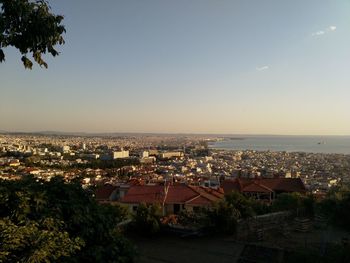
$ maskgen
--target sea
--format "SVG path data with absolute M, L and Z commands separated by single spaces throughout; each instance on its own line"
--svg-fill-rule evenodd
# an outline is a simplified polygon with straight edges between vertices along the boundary
M 288 136 L 266 135 L 263 136 L 244 135 L 240 136 L 229 136 L 225 137 L 221 140 L 209 143 L 209 148 L 215 149 L 232 150 L 245 150 L 268 151 L 304 152 L 312 153 L 345 154 L 350 154 L 350 136 Z

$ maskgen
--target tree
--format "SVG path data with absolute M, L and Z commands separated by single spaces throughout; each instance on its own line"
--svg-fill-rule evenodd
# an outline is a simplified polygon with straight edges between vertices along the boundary
M 238 219 L 240 218 L 241 214 L 234 206 L 226 201 L 220 201 L 210 208 L 205 211 L 206 216 L 208 221 L 207 225 L 210 226 L 214 227 L 215 229 L 218 233 L 227 234 L 234 234 L 236 230 L 237 222 Z
M 92 193 L 83 189 L 78 182 L 65 183 L 63 179 L 58 177 L 52 178 L 49 182 L 31 177 L 25 177 L 18 181 L 10 181 L 0 180 L 0 262 L 132 262 L 134 251 L 130 243 L 125 239 L 117 228 L 117 224 L 127 218 L 127 209 L 118 206 L 100 205 L 95 201 Z
M 299 216 L 313 217 L 315 213 L 316 201 L 314 195 L 310 194 L 304 195 L 294 192 L 296 193 L 284 193 L 280 194 L 274 202 L 272 206 L 272 210 L 275 211 L 290 211 L 297 214 Z
M 255 215 L 255 211 L 253 209 L 254 200 L 251 199 L 246 197 L 240 193 L 235 191 L 233 191 L 233 192 L 225 196 L 225 200 L 228 204 L 233 206 L 233 207 L 239 211 L 241 217 L 245 219 L 251 217 Z
M 136 213 L 133 219 L 133 223 L 132 227 L 140 233 L 149 236 L 149 235 L 153 235 L 159 232 L 160 230 L 161 223 L 160 219 L 162 215 L 162 210 L 160 205 L 156 204 L 148 205 L 141 203 L 137 208 Z
M 345 229 L 350 230 L 349 222 L 350 220 L 350 185 L 346 184 L 342 184 L 332 188 L 328 193 L 326 198 L 319 202 L 317 206 L 318 210 L 328 218 L 332 224 L 339 226 Z
M 0 251 L 0 262 L 38 262 L 57 261 L 73 255 L 85 245 L 81 238 L 71 238 L 68 232 L 64 231 L 61 222 L 51 218 L 47 218 L 39 223 L 35 221 L 30 220 L 25 223 L 16 224 L 7 218 L 4 219 L 0 219 L 0 242 L 1 246 Z
M 42 59 L 42 55 L 48 53 L 55 57 L 59 54 L 55 47 L 58 43 L 60 45 L 64 44 L 63 33 L 65 33 L 65 27 L 61 23 L 64 16 L 52 14 L 49 4 L 46 0 L 0 0 L 0 62 L 5 61 L 5 55 L 3 48 L 11 46 L 19 50 L 22 55 L 23 55 L 21 59 L 25 68 L 32 69 L 33 63 L 26 55 L 31 54 L 35 62 L 41 66 L 48 67 L 47 63 Z

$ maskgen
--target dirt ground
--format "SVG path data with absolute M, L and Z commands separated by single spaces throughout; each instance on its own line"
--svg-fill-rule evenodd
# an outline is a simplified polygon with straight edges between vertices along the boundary
M 171 263 L 179 263 L 177 262 L 186 263 L 207 263 L 220 262 L 224 263 L 228 262 L 232 263 L 237 261 L 242 250 L 243 250 L 244 246 L 229 239 L 214 237 L 188 238 L 172 237 L 166 236 L 168 237 L 146 238 L 132 238 L 137 247 L 139 252 L 139 255 L 136 262 L 141 263 L 158 263 L 162 262 Z
M 341 243 L 343 238 L 347 238 L 350 239 L 350 233 L 330 226 L 325 229 L 311 229 L 304 233 L 291 230 L 288 236 L 284 236 L 277 232 L 272 231 L 264 234 L 264 239 L 259 243 L 266 246 L 274 246 L 279 247 L 285 249 L 292 249 L 300 247 L 304 247 L 306 248 L 311 247 L 315 248 L 320 247 L 328 243 L 339 244 Z
M 247 244 L 254 244 L 262 247 L 275 248 L 279 248 L 283 250 L 292 250 L 300 247 L 317 249 L 321 250 L 324 244 L 329 243 L 340 243 L 342 238 L 346 237 L 350 238 L 350 233 L 345 232 L 334 228 L 326 229 L 312 229 L 305 233 L 291 231 L 287 237 L 277 232 L 271 231 L 268 233 L 264 233 L 262 241 L 258 242 L 254 239 L 237 241 L 234 237 L 209 237 L 183 238 L 175 236 L 162 236 L 154 238 L 148 238 L 134 237 L 130 239 L 136 244 L 139 254 L 136 261 L 138 263 L 158 263 L 162 262 L 169 263 L 193 263 L 234 262 L 238 262 L 242 252 Z M 260 259 L 255 262 L 272 262 L 270 258 L 269 260 Z M 240 262 L 246 262 L 241 259 Z

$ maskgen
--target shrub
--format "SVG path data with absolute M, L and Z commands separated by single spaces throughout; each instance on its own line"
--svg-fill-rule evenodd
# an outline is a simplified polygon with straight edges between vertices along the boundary
M 6 257 L 5 262 L 133 262 L 133 247 L 118 231 L 117 224 L 126 218 L 127 214 L 125 209 L 119 206 L 99 205 L 91 193 L 83 189 L 79 182 L 66 183 L 62 178 L 56 177 L 49 182 L 31 177 L 26 177 L 17 181 L 8 181 L 0 180 L 0 243 L 5 245 L 0 246 L 0 258 Z
M 132 227 L 139 233 L 145 235 L 153 235 L 159 232 L 161 224 L 160 220 L 162 215 L 162 210 L 160 205 L 155 204 L 151 205 L 141 204 L 137 207 L 136 214 L 134 215 Z
M 236 230 L 237 222 L 237 221 L 240 216 L 240 212 L 231 204 L 225 201 L 222 201 L 217 203 L 213 208 L 207 209 L 205 213 L 207 218 L 207 226 L 212 227 L 214 228 L 215 232 L 222 233 L 230 234 L 234 234 Z

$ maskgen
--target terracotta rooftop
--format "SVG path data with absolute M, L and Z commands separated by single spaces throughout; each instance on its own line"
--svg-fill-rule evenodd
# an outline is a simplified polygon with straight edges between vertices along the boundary
M 256 179 L 238 178 L 233 179 L 225 180 L 221 183 L 225 193 L 228 193 L 232 191 L 245 192 L 267 192 L 271 191 L 278 192 L 299 192 L 303 193 L 307 191 L 304 184 L 300 178 L 262 178 Z
M 253 183 L 246 185 L 248 186 L 243 187 L 242 192 L 251 192 L 268 193 L 273 192 L 273 190 L 269 188 L 262 184 L 256 183 L 258 182 L 253 182 Z
M 112 192 L 118 187 L 107 184 L 97 188 L 95 193 L 97 201 L 98 200 L 109 200 L 110 197 L 112 193 Z
M 207 205 L 220 200 L 223 196 L 223 193 L 219 191 L 207 189 L 203 187 L 190 186 L 186 185 L 172 185 L 168 186 L 152 185 L 144 185 L 142 186 L 131 186 L 121 202 L 126 203 L 163 203 L 164 199 L 166 204 L 184 204 L 203 205 Z

